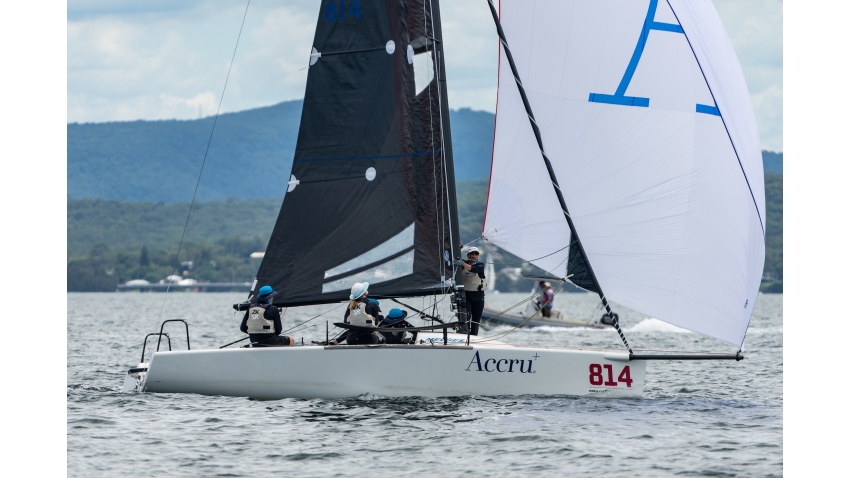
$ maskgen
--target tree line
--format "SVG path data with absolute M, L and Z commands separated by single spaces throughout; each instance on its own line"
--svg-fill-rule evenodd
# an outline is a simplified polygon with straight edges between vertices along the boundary
M 118 285 L 134 279 L 142 279 L 154 283 L 173 275 L 211 282 L 251 282 L 255 276 L 260 260 L 250 258 L 250 253 L 265 251 L 282 199 L 230 200 L 195 204 L 183 246 L 178 259 L 177 249 L 186 219 L 189 204 L 173 204 L 82 199 L 68 199 L 68 291 L 114 291 Z M 765 269 L 762 287 L 763 292 L 781 292 L 783 275 L 782 232 L 782 174 L 765 172 L 765 182 L 767 218 Z M 457 193 L 461 241 L 468 242 L 477 239 L 481 232 L 488 185 L 485 179 L 458 182 Z M 515 267 L 521 260 L 490 245 L 498 257 L 488 258 L 494 262 L 497 275 L 497 288 L 502 291 L 528 291 L 534 286 L 534 280 L 522 278 L 520 274 L 541 274 L 533 266 L 526 264 L 517 272 Z

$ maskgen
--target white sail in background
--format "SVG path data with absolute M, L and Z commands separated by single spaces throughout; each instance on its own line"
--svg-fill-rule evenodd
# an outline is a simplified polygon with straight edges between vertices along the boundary
M 732 45 L 710 0 L 501 0 L 501 22 L 569 211 L 600 286 L 609 300 L 680 327 L 741 345 L 758 291 L 764 262 L 764 184 L 759 138 L 746 84 Z M 566 257 L 570 236 L 503 50 L 500 61 L 495 143 L 484 235 L 488 240 L 558 276 L 568 274 Z

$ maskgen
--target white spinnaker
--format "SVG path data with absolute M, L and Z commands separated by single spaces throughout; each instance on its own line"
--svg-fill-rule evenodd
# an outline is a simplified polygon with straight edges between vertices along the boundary
M 609 300 L 667 322 L 738 345 L 742 343 L 758 291 L 764 260 L 764 187 L 758 136 L 749 96 L 737 58 L 712 4 L 708 1 L 656 0 L 501 0 L 501 22 L 569 211 L 600 285 Z M 571 237 L 542 160 L 506 58 L 501 51 L 496 133 L 484 237 L 527 261 L 568 246 Z M 562 277 L 566 250 L 533 263 Z M 642 51 L 635 47 L 642 35 L 646 40 Z

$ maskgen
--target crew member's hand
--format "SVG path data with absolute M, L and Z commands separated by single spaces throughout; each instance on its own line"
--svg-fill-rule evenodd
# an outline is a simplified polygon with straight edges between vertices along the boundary
M 466 264 L 463 260 L 459 260 L 459 259 L 453 261 L 453 265 L 456 266 L 462 267 L 465 263 Z

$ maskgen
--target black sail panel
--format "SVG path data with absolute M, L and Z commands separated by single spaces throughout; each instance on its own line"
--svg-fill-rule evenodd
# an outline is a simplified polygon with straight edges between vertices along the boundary
M 576 244 L 569 247 L 567 270 L 570 282 L 579 287 L 588 291 L 599 293 L 599 288 L 594 279 L 586 262 L 579 249 L 580 245 Z
M 275 301 L 279 306 L 345 301 L 354 282 L 369 281 L 370 295 L 424 295 L 446 288 L 452 270 L 445 258 L 452 252 L 448 203 L 447 174 L 441 131 L 440 99 L 437 81 L 432 81 L 417 94 L 413 61 L 417 54 L 433 55 L 430 9 L 420 1 L 347 0 L 323 1 L 316 31 L 294 161 L 290 177 L 258 176 L 258 187 L 271 182 L 288 188 L 254 288 L 270 284 L 279 294 Z

